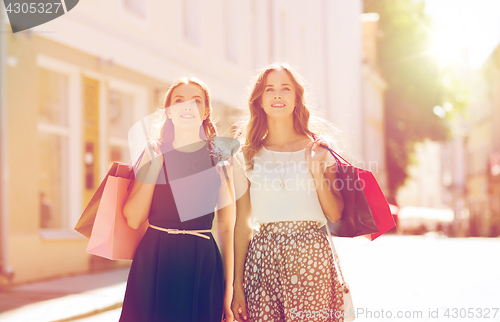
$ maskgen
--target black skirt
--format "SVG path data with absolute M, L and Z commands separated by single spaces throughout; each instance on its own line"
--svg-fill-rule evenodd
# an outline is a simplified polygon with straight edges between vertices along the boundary
M 222 318 L 224 293 L 224 268 L 222 258 L 217 245 L 211 233 L 203 233 L 211 238 L 208 239 L 193 235 L 171 234 L 149 227 L 136 251 L 129 274 L 120 322 L 166 322 L 170 321 L 181 322 L 220 322 Z M 168 180 L 169 175 L 177 179 L 203 171 L 214 166 L 207 147 L 193 153 L 184 153 L 172 150 L 164 155 L 166 166 L 160 176 L 165 176 L 161 184 L 156 184 L 149 215 L 149 222 L 157 227 L 191 230 L 202 230 L 211 229 L 214 216 L 213 212 L 182 222 L 176 209 L 175 202 Z M 193 202 L 212 202 L 214 210 L 220 180 L 216 175 L 207 183 L 206 175 L 203 183 L 185 192 L 193 195 Z

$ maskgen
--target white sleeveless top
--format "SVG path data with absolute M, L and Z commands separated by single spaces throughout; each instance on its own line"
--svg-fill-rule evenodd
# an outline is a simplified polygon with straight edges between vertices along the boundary
M 294 152 L 272 152 L 263 147 L 254 155 L 254 170 L 244 171 L 251 184 L 250 189 L 250 197 L 252 210 L 251 223 L 252 228 L 258 228 L 259 224 L 282 221 L 317 221 L 322 226 L 327 223 L 316 191 L 314 180 L 309 170 L 305 156 L 305 149 Z M 239 152 L 236 156 L 245 170 L 243 153 Z M 285 185 L 284 189 L 280 186 L 282 182 L 282 178 Z

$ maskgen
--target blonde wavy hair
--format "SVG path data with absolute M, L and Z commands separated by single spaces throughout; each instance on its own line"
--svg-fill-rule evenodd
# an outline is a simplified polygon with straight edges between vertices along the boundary
M 274 63 L 261 70 L 258 74 L 253 86 L 250 91 L 248 102 L 249 110 L 244 120 L 237 125 L 236 137 L 243 142 L 242 152 L 246 161 L 247 170 L 253 170 L 253 159 L 255 155 L 262 147 L 268 132 L 267 116 L 261 105 L 267 77 L 273 71 L 284 70 L 290 78 L 294 87 L 296 95 L 296 106 L 293 113 L 293 121 L 294 127 L 297 133 L 308 136 L 311 138 L 320 136 L 331 144 L 334 144 L 333 135 L 340 132 L 335 127 L 311 110 L 307 100 L 308 95 L 305 89 L 305 82 L 301 76 L 289 65 L 285 63 Z
M 212 109 L 210 92 L 206 84 L 194 76 L 184 77 L 178 80 L 171 85 L 164 94 L 161 102 L 161 106 L 157 112 L 157 116 L 152 127 L 151 140 L 157 140 L 161 143 L 168 143 L 173 141 L 175 136 L 174 125 L 171 119 L 168 119 L 166 111 L 171 105 L 172 94 L 175 88 L 181 85 L 193 84 L 199 87 L 204 92 L 205 98 L 205 103 L 208 114 L 207 118 L 203 120 L 202 125 L 200 128 L 200 138 L 207 141 L 210 145 L 210 139 L 217 136 L 217 131 L 212 118 Z

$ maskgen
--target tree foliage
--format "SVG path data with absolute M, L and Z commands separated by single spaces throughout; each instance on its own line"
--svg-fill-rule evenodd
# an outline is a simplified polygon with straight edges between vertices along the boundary
M 410 163 L 414 148 L 414 144 L 425 139 L 438 140 L 446 140 L 448 131 L 445 119 L 436 116 L 433 111 L 434 106 L 447 102 L 455 103 L 452 85 L 446 86 L 444 71 L 440 66 L 438 59 L 428 53 L 432 45 L 431 30 L 431 21 L 424 11 L 425 3 L 420 0 L 364 0 L 364 12 L 369 13 L 378 13 L 380 17 L 379 24 L 381 36 L 378 42 L 378 52 L 380 72 L 388 85 L 385 97 L 385 117 L 386 159 L 390 194 L 394 196 L 398 188 L 403 185 L 408 175 L 407 171 Z

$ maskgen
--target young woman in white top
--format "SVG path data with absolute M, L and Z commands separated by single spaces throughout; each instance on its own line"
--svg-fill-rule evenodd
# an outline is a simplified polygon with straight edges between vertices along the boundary
M 235 227 L 235 270 L 232 309 L 237 321 L 342 321 L 342 295 L 328 240 L 319 229 L 326 223 L 325 215 L 333 222 L 339 221 L 343 208 L 343 200 L 338 190 L 329 188 L 329 180 L 335 180 L 335 171 L 326 171 L 335 165 L 334 158 L 319 144 L 327 144 L 321 139 L 317 139 L 310 120 L 310 112 L 304 99 L 304 87 L 298 74 L 286 64 L 272 64 L 260 73 L 251 93 L 249 101 L 250 118 L 245 128 L 245 142 L 238 159 L 241 168 L 235 167 L 235 181 L 248 183 L 248 190 L 237 201 L 237 215 Z M 258 233 L 252 239 L 253 229 L 259 229 Z

